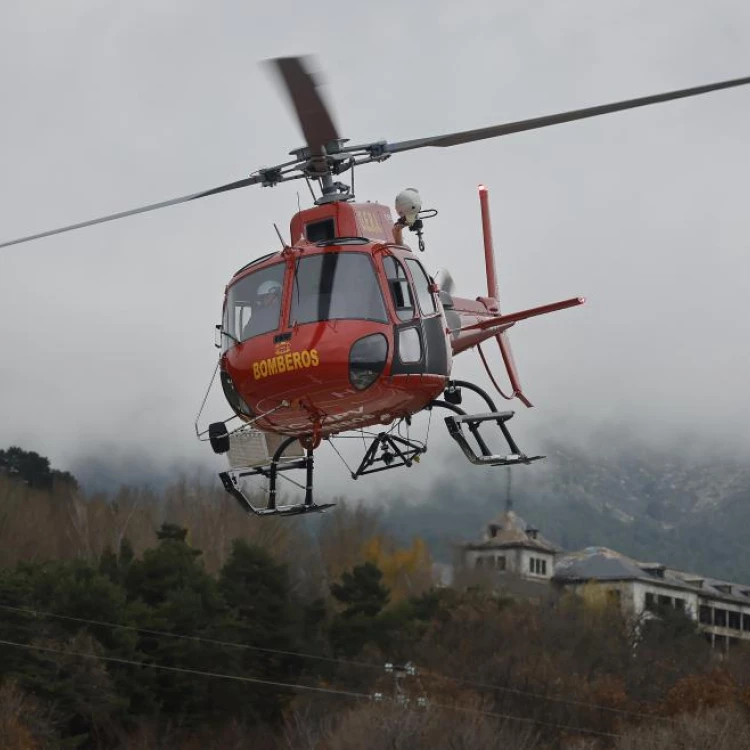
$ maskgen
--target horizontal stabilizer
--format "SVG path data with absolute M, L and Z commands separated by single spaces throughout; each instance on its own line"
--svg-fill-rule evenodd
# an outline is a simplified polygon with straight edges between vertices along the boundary
M 482 320 L 478 322 L 461 328 L 460 333 L 476 331 L 507 327 L 514 324 L 519 321 L 580 305 L 586 301 L 582 296 L 513 313 L 496 316 Z

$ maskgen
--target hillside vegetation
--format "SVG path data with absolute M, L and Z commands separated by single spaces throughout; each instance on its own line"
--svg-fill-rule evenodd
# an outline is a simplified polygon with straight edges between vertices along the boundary
M 246 517 L 224 492 L 185 480 L 157 494 L 123 486 L 113 497 L 85 494 L 71 475 L 53 471 L 44 457 L 0 451 L 0 747 L 12 750 L 51 748 L 133 749 L 137 750 L 262 747 L 285 749 L 393 748 L 550 750 L 554 748 L 726 750 L 750 745 L 750 655 L 736 649 L 731 661 L 718 661 L 692 623 L 676 613 L 645 622 L 629 622 L 605 603 L 553 592 L 543 599 L 511 598 L 481 587 L 466 591 L 433 586 L 429 549 L 419 537 L 398 543 L 371 511 L 342 503 L 312 531 L 307 519 L 259 520 Z

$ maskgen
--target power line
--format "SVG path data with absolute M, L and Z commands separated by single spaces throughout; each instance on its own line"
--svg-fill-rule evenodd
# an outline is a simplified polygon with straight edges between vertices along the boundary
M 44 617 L 141 633 L 158 637 L 171 638 L 213 645 L 322 661 L 356 667 L 382 670 L 384 665 L 312 654 L 303 652 L 255 646 L 248 644 L 156 630 L 121 624 L 84 618 L 3 604 L 0 604 L 0 609 L 36 617 Z M 421 671 L 422 676 L 446 681 L 470 687 L 500 691 L 551 702 L 591 708 L 618 714 L 659 721 L 673 723 L 671 718 L 611 707 L 596 703 L 552 696 L 502 685 L 472 681 L 428 671 Z
M 349 666 L 372 668 L 381 670 L 383 665 L 336 658 L 296 651 L 276 649 L 229 641 L 225 641 L 199 636 L 168 632 L 115 623 L 59 614 L 35 609 L 19 607 L 4 604 L 0 604 L 0 609 L 36 617 L 44 617 L 110 628 L 142 633 L 159 637 L 166 637 L 240 649 L 283 655 L 343 664 Z
M 547 695 L 502 685 L 479 682 L 450 677 L 438 673 L 422 672 L 423 676 L 434 679 L 440 679 L 460 684 L 465 686 L 500 691 L 537 699 L 582 707 L 587 707 L 619 714 L 673 723 L 673 719 L 646 713 L 616 708 L 590 702 Z
M 204 677 L 228 679 L 241 682 L 266 685 L 288 689 L 312 691 L 357 698 L 370 698 L 369 694 L 303 685 L 295 683 L 287 683 L 235 675 L 151 663 L 117 657 L 107 656 L 29 644 L 25 644 L 6 640 L 0 640 L 0 645 L 4 645 L 34 651 L 38 651 L 102 661 L 187 674 Z
M 186 674 L 200 677 L 226 679 L 246 683 L 265 685 L 287 689 L 324 693 L 330 695 L 371 700 L 373 696 L 364 693 L 275 681 L 187 668 L 170 666 L 122 658 L 21 643 L 0 639 L 0 645 L 45 653 L 82 658 L 99 661 Z M 622 736 L 617 734 L 604 732 L 597 730 L 550 722 L 507 714 L 486 711 L 453 705 L 427 703 L 432 708 L 469 713 L 505 720 L 532 724 L 614 738 Z
M 437 708 L 497 718 L 505 720 L 509 720 L 566 730 L 613 738 L 618 738 L 623 735 L 586 728 L 579 727 L 524 717 L 481 710 L 464 707 L 430 703 L 430 706 Z

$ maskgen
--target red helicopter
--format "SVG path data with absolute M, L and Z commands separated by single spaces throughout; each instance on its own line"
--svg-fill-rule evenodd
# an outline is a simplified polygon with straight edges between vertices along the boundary
M 291 57 L 271 61 L 289 95 L 307 145 L 291 152 L 292 160 L 259 171 L 244 179 L 208 190 L 3 243 L 3 247 L 257 184 L 265 187 L 304 177 L 313 193 L 315 207 L 300 211 L 291 219 L 289 244 L 280 237 L 282 249 L 252 261 L 235 274 L 226 287 L 222 322 L 217 328 L 217 346 L 222 350 L 216 367 L 224 393 L 240 426 L 230 430 L 228 421 L 213 423 L 203 432 L 195 425 L 199 439 L 207 439 L 216 453 L 229 455 L 231 469 L 219 475 L 225 487 L 249 513 L 290 515 L 324 510 L 332 504 L 316 504 L 313 494 L 314 450 L 348 431 L 356 430 L 372 439 L 353 477 L 413 464 L 427 450 L 426 443 L 399 431 L 417 413 L 438 408 L 449 412 L 444 424 L 473 464 L 499 466 L 531 463 L 542 456 L 528 456 L 518 448 L 507 427 L 513 411 L 499 411 L 488 393 L 475 384 L 451 378 L 453 356 L 476 346 L 493 385 L 503 397 L 532 406 L 522 391 L 507 336 L 508 329 L 521 320 L 582 304 L 580 296 L 510 314 L 501 313 L 486 188 L 479 186 L 488 293 L 471 300 L 453 295 L 450 274 L 440 271 L 434 279 L 403 240 L 404 229 L 416 234 L 420 252 L 424 250 L 424 222 L 438 212 L 422 209 L 418 192 L 410 188 L 397 195 L 395 223 L 389 207 L 375 203 L 357 203 L 351 187 L 335 179 L 360 165 L 385 160 L 399 152 L 428 147 L 448 147 L 748 84 L 749 77 L 474 130 L 392 143 L 382 141 L 353 145 L 341 138 L 303 58 Z M 305 470 L 304 502 L 285 505 L 277 504 L 277 481 L 281 471 Z M 512 389 L 506 396 L 497 385 L 480 345 L 491 338 L 498 343 Z M 257 508 L 243 481 L 252 475 L 269 479 L 268 504 Z M 489 448 L 481 428 L 498 427 L 510 451 L 499 455 Z M 483 400 L 487 411 L 469 414 L 459 405 L 466 390 Z

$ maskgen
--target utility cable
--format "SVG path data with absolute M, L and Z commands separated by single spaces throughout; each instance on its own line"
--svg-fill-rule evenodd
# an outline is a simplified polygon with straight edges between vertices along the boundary
M 274 681 L 187 668 L 170 666 L 134 660 L 30 644 L 25 644 L 1 639 L 0 645 L 8 646 L 37 652 L 82 658 L 92 660 L 140 667 L 215 679 L 226 679 L 244 683 L 264 685 L 285 689 L 307 691 L 352 698 L 372 700 L 372 696 L 365 693 Z M 453 705 L 427 703 L 429 707 L 444 710 L 448 710 L 531 724 L 613 738 L 617 738 L 621 735 L 592 729 L 550 722 L 507 714 L 486 711 Z
M 547 695 L 501 685 L 466 680 L 424 671 L 421 676 L 433 679 L 448 681 L 465 686 L 510 693 L 526 697 L 580 707 L 585 707 L 635 717 L 673 723 L 673 719 L 652 714 L 616 708 L 590 702 Z
M 36 617 L 44 617 L 68 621 L 141 633 L 149 635 L 185 640 L 219 646 L 223 646 L 241 649 L 323 661 L 351 666 L 370 668 L 382 670 L 383 665 L 336 658 L 294 651 L 255 646 L 237 642 L 225 641 L 204 637 L 174 633 L 109 622 L 53 613 L 39 610 L 8 605 L 0 603 L 0 609 Z
M 228 679 L 241 682 L 266 685 L 295 690 L 304 690 L 357 698 L 370 698 L 369 694 L 303 685 L 296 683 L 286 683 L 223 673 L 210 672 L 201 670 L 163 665 L 128 659 L 67 650 L 37 645 L 27 644 L 4 640 L 0 640 L 0 645 L 15 647 L 32 651 L 38 651 L 67 656 L 72 656 L 101 661 L 188 674 L 204 677 Z
M 572 731 L 613 738 L 618 738 L 623 735 L 586 728 L 552 722 L 547 722 L 542 720 L 516 716 L 509 714 L 505 714 L 451 705 L 429 703 L 429 706 L 445 710 L 450 710 L 497 718 L 499 719 L 516 721 Z
M 235 642 L 157 630 L 60 614 L 29 608 L 0 604 L 0 609 L 34 617 L 43 617 L 146 634 L 159 637 L 183 640 L 220 646 L 320 661 L 354 667 L 383 670 L 382 664 L 337 658 L 296 651 L 276 649 Z M 465 686 L 510 693 L 536 699 L 581 707 L 587 707 L 618 714 L 673 723 L 671 718 L 611 707 L 596 703 L 547 695 L 503 685 L 473 681 L 420 669 L 421 676 L 429 679 L 446 681 Z

